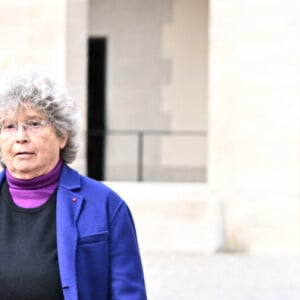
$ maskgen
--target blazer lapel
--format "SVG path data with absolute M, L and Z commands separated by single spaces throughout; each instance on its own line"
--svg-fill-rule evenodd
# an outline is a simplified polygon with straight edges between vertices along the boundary
M 71 191 L 71 189 L 76 188 L 80 186 L 78 173 L 65 166 L 64 165 L 57 193 L 56 224 L 57 222 L 57 245 L 59 268 L 63 291 L 65 299 L 75 300 L 78 299 L 76 275 L 76 257 L 78 233 L 77 232 L 77 223 L 83 201 L 81 196 Z

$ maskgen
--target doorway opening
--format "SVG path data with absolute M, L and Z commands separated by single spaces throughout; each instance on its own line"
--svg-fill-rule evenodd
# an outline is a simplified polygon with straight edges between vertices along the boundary
M 87 125 L 88 129 L 87 146 L 87 168 L 88 176 L 98 180 L 105 180 L 105 141 L 106 119 L 106 68 L 107 46 L 107 38 L 89 38 L 88 45 L 88 118 Z

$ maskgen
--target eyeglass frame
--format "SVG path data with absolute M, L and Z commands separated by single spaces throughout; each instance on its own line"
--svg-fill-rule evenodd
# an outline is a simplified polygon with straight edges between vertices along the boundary
M 15 122 L 7 125 L 12 126 L 11 128 L 5 128 L 3 124 L 4 122 L 0 125 L 0 134 L 6 134 L 11 135 L 17 133 L 20 126 L 27 132 L 35 133 L 39 133 L 43 128 L 52 123 L 50 120 L 39 120 L 41 121 L 35 120 L 29 120 L 24 123 L 19 123 Z M 35 126 L 39 126 L 36 128 L 34 128 L 33 124 L 27 124 L 30 122 L 35 123 L 39 123 Z

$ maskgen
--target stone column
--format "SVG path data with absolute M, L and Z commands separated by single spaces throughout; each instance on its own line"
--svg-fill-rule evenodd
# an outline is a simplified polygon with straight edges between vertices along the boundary
M 210 29 L 209 126 L 209 146 L 208 183 L 213 194 L 223 204 L 224 230 L 227 250 L 254 253 L 300 253 L 300 209 L 299 205 L 300 183 L 300 80 L 299 74 L 300 66 L 300 23 L 299 15 L 300 2 L 287 0 L 284 4 L 280 1 L 263 1 L 257 0 L 245 1 L 229 0 L 223 1 L 211 0 L 210 5 Z
M 86 173 L 86 147 L 87 139 L 86 134 L 87 126 L 86 122 L 87 114 L 87 54 L 88 32 L 88 10 L 89 0 L 67 0 L 67 7 L 66 38 L 66 74 L 67 82 L 71 90 L 72 94 L 76 99 L 80 110 L 81 122 L 81 137 L 80 150 L 76 161 L 73 166 L 82 173 Z

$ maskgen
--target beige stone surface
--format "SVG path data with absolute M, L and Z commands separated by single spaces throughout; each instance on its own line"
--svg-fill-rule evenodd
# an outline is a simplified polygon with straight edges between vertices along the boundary
M 0 57 L 0 76 L 5 75 L 7 71 L 27 66 L 55 77 L 61 81 L 65 81 L 65 57 L 66 53 L 65 34 L 65 18 L 66 8 L 65 1 L 53 0 L 38 1 L 34 0 L 26 1 L 0 1 L 0 18 L 1 22 L 0 33 L 1 42 Z
M 93 37 L 105 37 L 108 43 L 107 74 L 107 125 L 108 129 L 157 130 L 165 130 L 169 131 L 180 130 L 194 131 L 207 129 L 207 77 L 208 53 L 208 1 L 189 0 L 185 1 L 176 0 L 168 1 L 153 0 L 149 1 L 134 1 L 130 0 L 125 2 L 101 1 L 90 1 L 89 34 Z M 186 168 L 187 180 L 203 181 L 205 176 L 198 175 L 206 166 L 206 147 L 207 141 L 201 137 L 175 136 L 171 138 L 160 135 L 147 137 L 145 144 L 145 160 L 149 169 L 160 167 L 167 178 L 175 179 L 177 170 Z M 106 171 L 107 180 L 119 180 L 125 178 L 129 169 L 129 179 L 131 179 L 131 169 L 135 167 L 135 162 L 131 163 L 132 149 L 136 144 L 128 144 L 120 150 L 119 143 L 123 142 L 123 136 L 107 136 Z M 124 159 L 129 161 L 124 168 L 115 169 L 114 163 Z M 156 176 L 147 177 L 155 180 Z M 191 165 L 197 171 L 191 170 Z M 130 139 L 130 135 L 124 137 Z M 158 178 L 163 180 L 164 176 Z M 117 143 L 115 137 L 119 139 Z
M 267 201 L 264 199 L 253 199 L 250 201 L 245 201 L 241 198 L 236 200 L 223 204 L 225 250 L 230 251 L 251 254 L 286 255 L 298 255 L 300 251 L 300 204 L 298 200 L 286 199 L 286 202 L 281 199 L 272 199 L 272 201 Z
M 224 249 L 235 252 L 274 254 L 299 254 L 300 137 L 300 86 L 299 81 L 300 59 L 300 21 L 299 16 L 300 2 L 295 0 L 275 1 L 248 0 L 204 1 L 151 1 L 144 5 L 137 1 L 128 2 L 67 0 L 21 1 L 1 0 L 0 5 L 0 36 L 1 40 L 0 59 L 0 78 L 10 69 L 28 66 L 68 83 L 81 108 L 82 142 L 79 157 L 75 167 L 85 174 L 86 114 L 86 42 L 89 36 L 108 36 L 109 44 L 107 87 L 109 124 L 113 128 L 164 129 L 193 128 L 208 128 L 208 145 L 204 151 L 198 151 L 192 142 L 180 140 L 148 141 L 154 149 L 146 158 L 165 165 L 165 173 L 173 174 L 176 166 L 207 164 L 208 176 L 207 184 L 157 184 L 109 183 L 122 194 L 134 212 L 142 247 L 146 250 L 161 251 L 165 249 L 209 253 Z M 130 154 L 135 157 L 136 142 L 131 142 Z M 134 180 L 135 167 L 131 167 L 130 174 Z M 126 150 L 125 146 L 116 150 L 118 154 Z M 190 155 L 179 156 L 186 150 Z M 118 157 L 107 161 L 118 162 Z M 201 148 L 207 142 L 201 140 Z
M 183 254 L 187 253 L 196 254 L 213 254 L 221 252 L 239 253 L 253 255 L 298 255 L 300 251 L 300 204 L 298 199 L 288 198 L 284 201 L 279 197 L 270 199 L 266 197 L 259 199 L 235 199 L 231 201 L 218 201 L 214 198 L 206 185 L 194 183 L 146 183 L 124 182 L 106 182 L 104 183 L 116 191 L 127 203 L 132 211 L 136 226 L 141 249 L 143 253 L 172 253 Z
M 300 291 L 300 263 L 299 256 L 266 256 L 262 255 L 256 256 L 219 254 L 217 255 L 195 255 L 167 253 L 169 254 L 149 253 L 143 256 L 145 274 L 148 293 L 148 298 L 152 300 L 170 299 L 175 300 L 260 300 L 298 300 Z
M 220 207 L 210 196 L 209 193 L 204 185 L 189 183 L 178 183 L 172 184 L 156 183 L 104 182 L 109 186 L 115 190 L 127 203 L 132 211 L 136 226 L 142 252 L 159 252 L 166 253 L 170 252 L 181 253 L 196 253 L 209 254 L 217 252 L 223 244 L 223 240 Z
M 300 87 L 299 83 L 300 53 L 300 41 L 296 38 L 300 33 L 300 21 L 298 17 L 299 1 L 287 0 L 283 6 L 281 1 L 215 1 L 210 3 L 210 31 L 209 126 L 208 183 L 213 195 L 221 201 L 224 208 L 224 222 L 225 238 L 230 249 L 240 251 L 270 253 L 299 253 L 299 221 L 300 169 Z

